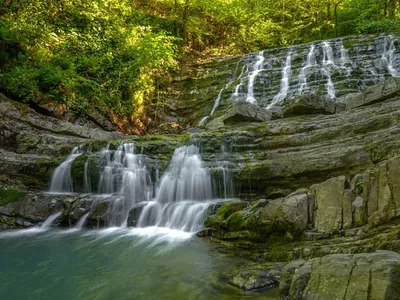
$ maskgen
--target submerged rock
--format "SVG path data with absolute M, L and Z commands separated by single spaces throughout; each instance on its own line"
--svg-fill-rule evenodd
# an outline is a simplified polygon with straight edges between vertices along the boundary
M 247 266 L 232 274 L 229 283 L 234 286 L 237 287 L 246 292 L 250 292 L 262 290 L 275 288 L 279 286 L 281 271 L 284 265 L 283 263 L 271 263 L 269 264 L 253 265 Z

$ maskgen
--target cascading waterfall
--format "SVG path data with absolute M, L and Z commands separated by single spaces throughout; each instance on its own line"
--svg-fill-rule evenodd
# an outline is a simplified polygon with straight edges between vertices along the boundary
M 100 192 L 106 194 L 118 193 L 120 197 L 116 199 L 111 213 L 109 223 L 118 226 L 126 226 L 128 215 L 131 208 L 136 204 L 143 201 L 151 201 L 153 193 L 153 187 L 150 174 L 149 174 L 142 154 L 135 154 L 135 148 L 133 143 L 125 143 L 117 147 L 117 151 L 111 151 L 107 148 L 102 151 L 102 155 L 105 159 L 106 163 L 101 173 L 99 184 Z
M 381 59 L 381 63 L 385 66 L 387 67 L 389 73 L 394 77 L 399 77 L 400 73 L 393 67 L 394 58 L 394 54 L 396 50 L 395 48 L 394 41 L 392 36 L 388 36 L 390 37 L 385 37 L 384 44 L 384 50 Z
M 211 178 L 209 169 L 205 167 L 201 159 L 198 146 L 192 145 L 190 146 L 183 146 L 175 150 L 170 164 L 166 172 L 162 177 L 159 184 L 154 201 L 152 201 L 143 209 L 138 222 L 138 227 L 156 226 L 182 230 L 187 231 L 196 231 L 202 226 L 202 222 L 208 207 L 213 196 Z
M 222 94 L 225 90 L 229 88 L 229 87 L 233 82 L 235 78 L 236 77 L 233 76 L 225 86 L 220 90 L 214 103 L 214 105 L 211 112 L 208 116 L 202 118 L 198 124 L 198 126 L 203 126 L 209 117 L 212 116 L 218 106 L 219 106 Z M 238 68 L 241 61 L 242 60 L 239 60 L 233 73 L 234 76 L 236 74 Z
M 307 87 L 307 76 L 308 70 L 312 67 L 316 65 L 315 58 L 315 46 L 316 45 L 312 44 L 307 55 L 307 57 L 306 64 L 301 69 L 299 73 L 299 79 L 298 77 L 299 85 L 299 94 L 302 94 L 303 90 L 305 90 Z
M 289 87 L 289 79 L 291 75 L 291 71 L 292 53 L 290 50 L 285 60 L 285 64 L 282 70 L 282 75 L 280 89 L 279 93 L 274 97 L 271 103 L 267 108 L 271 107 L 277 103 L 283 101 L 286 97 L 288 93 Z
M 63 162 L 54 170 L 51 181 L 50 192 L 53 193 L 68 193 L 73 192 L 73 181 L 71 175 L 71 166 L 73 162 L 76 158 L 82 154 L 80 147 L 75 147 L 71 152 L 64 162 Z
M 243 65 L 241 72 L 239 75 L 240 76 L 236 79 L 239 81 L 239 84 L 236 85 L 234 89 L 234 93 L 231 95 L 233 96 L 235 100 L 239 97 L 239 90 L 242 85 L 243 87 L 244 81 L 244 77 L 243 75 L 248 72 L 248 65 Z
M 306 93 L 315 94 L 322 97 L 327 101 L 346 101 L 345 95 L 359 92 L 365 88 L 391 77 L 399 77 L 400 58 L 397 49 L 397 37 L 381 35 L 367 41 L 354 38 L 344 38 L 314 42 L 312 44 L 296 45 L 289 48 L 271 49 L 243 56 L 240 60 L 243 64 L 237 77 L 232 80 L 237 83 L 231 90 L 231 96 L 222 98 L 231 102 L 243 100 L 268 109 L 277 104 L 282 105 L 295 97 Z M 208 117 L 204 117 L 199 123 L 204 124 Z M 222 100 L 217 98 L 219 106 Z M 214 105 L 213 112 L 218 108 Z M 257 77 L 262 79 L 257 81 Z
M 326 85 L 327 91 L 327 95 L 329 99 L 333 99 L 336 98 L 334 85 L 332 81 L 331 74 L 331 68 L 336 68 L 336 66 L 334 60 L 333 52 L 332 48 L 328 42 L 324 42 L 323 45 L 323 59 L 322 63 L 323 67 L 321 70 L 327 79 L 327 83 Z
M 92 193 L 92 186 L 91 179 L 89 175 L 90 171 L 90 166 L 89 162 L 91 162 L 87 159 L 85 162 L 84 169 L 84 192 L 87 193 Z
M 348 50 L 343 46 L 345 45 L 341 44 L 340 49 L 341 58 L 340 61 L 342 67 L 343 67 L 347 66 L 345 65 L 351 62 L 350 61 L 348 54 Z
M 40 229 L 46 229 L 50 228 L 57 219 L 61 216 L 62 212 L 58 212 L 49 216 L 45 221 L 40 227 Z
M 90 213 L 89 211 L 88 213 L 87 213 L 80 218 L 74 227 L 77 229 L 82 229 L 84 226 Z
M 112 150 L 109 145 L 97 153 L 89 152 L 84 166 L 83 187 L 84 192 L 100 193 L 101 197 L 95 197 L 89 209 L 85 207 L 85 212 L 75 224 L 74 230 L 83 228 L 90 214 L 98 205 L 101 199 L 108 198 L 109 204 L 107 214 L 107 222 L 108 226 L 126 227 L 130 212 L 133 208 L 138 213 L 139 217 L 136 224 L 141 228 L 151 226 L 163 227 L 192 232 L 199 230 L 206 216 L 209 206 L 215 203 L 215 182 L 210 173 L 210 167 L 204 165 L 200 155 L 200 148 L 195 145 L 183 146 L 176 149 L 166 172 L 159 179 L 159 170 L 147 156 L 143 154 L 143 149 L 136 155 L 134 143 L 124 142 Z M 230 178 L 226 160 L 227 155 L 223 153 L 219 161 L 215 162 L 215 169 L 223 173 L 218 179 L 218 186 L 228 185 L 216 192 L 224 198 L 232 196 Z M 64 169 L 66 161 L 72 164 L 74 156 L 84 154 L 81 149 L 75 148 L 62 165 Z M 73 187 L 62 185 L 65 189 L 58 192 L 73 192 Z M 63 172 L 70 182 L 72 180 L 70 172 Z M 93 186 L 93 178 L 98 178 L 98 186 Z M 193 135 L 190 142 L 194 143 L 198 142 Z M 98 174 L 92 174 L 96 169 Z M 98 165 L 90 165 L 94 162 Z M 152 178 L 156 178 L 155 184 Z
M 248 87 L 248 91 L 246 99 L 247 102 L 252 103 L 257 103 L 257 101 L 254 96 L 254 83 L 257 76 L 262 70 L 263 66 L 263 63 L 265 59 L 264 54 L 261 50 L 261 52 L 259 52 L 257 56 L 257 60 L 252 69 L 252 70 L 249 75 Z
M 229 155 L 226 145 L 221 145 L 221 153 L 219 154 L 215 163 L 216 166 L 213 171 L 216 173 L 218 180 L 215 180 L 214 185 L 214 189 L 218 195 L 220 195 L 225 199 L 234 197 L 234 191 L 233 180 L 231 174 L 229 170 L 229 166 L 230 162 Z
M 207 116 L 201 119 L 201 120 L 198 124 L 198 126 L 200 126 L 204 125 L 207 119 L 213 114 L 215 110 L 219 105 L 222 93 L 225 89 L 226 88 L 224 88 L 220 90 L 215 101 L 214 105 L 210 114 L 210 115 Z

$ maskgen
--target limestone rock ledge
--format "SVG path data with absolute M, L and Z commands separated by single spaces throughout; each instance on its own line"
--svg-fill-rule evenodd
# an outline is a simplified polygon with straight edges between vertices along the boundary
M 280 299 L 284 300 L 299 299 L 309 300 L 314 299 L 322 299 L 327 300 L 342 299 L 346 300 L 351 299 L 367 300 L 370 299 L 399 299 L 400 295 L 400 254 L 390 251 L 378 251 L 374 253 L 350 254 L 340 254 L 330 255 L 305 261 L 294 261 L 285 266 L 281 274 L 281 281 L 279 286 L 280 292 Z

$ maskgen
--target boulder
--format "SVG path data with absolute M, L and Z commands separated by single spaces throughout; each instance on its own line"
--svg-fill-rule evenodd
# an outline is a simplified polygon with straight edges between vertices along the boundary
M 358 93 L 348 95 L 344 97 L 344 101 L 346 104 L 346 109 L 350 109 L 362 106 L 364 106 L 383 101 L 389 98 L 400 94 L 400 78 L 391 77 L 385 81 L 369 87 L 363 91 Z
M 344 105 L 339 102 L 337 103 L 333 101 L 317 95 L 313 94 L 309 94 L 307 95 L 302 95 L 290 100 L 288 100 L 283 103 L 283 107 L 282 114 L 284 118 L 302 115 L 319 114 L 332 114 L 338 111 L 344 110 Z
M 239 123 L 246 122 L 264 122 L 272 120 L 272 113 L 268 110 L 257 105 L 253 104 L 243 101 L 239 101 L 230 106 L 226 111 L 223 116 L 216 118 L 209 122 L 206 126 L 208 130 L 213 130 L 221 128 L 229 124 Z
M 317 231 L 327 232 L 331 232 L 351 227 L 352 223 L 352 208 L 353 196 L 352 191 L 346 188 L 349 184 L 347 178 L 344 176 L 340 176 L 328 180 L 320 184 L 314 185 L 310 187 L 310 191 L 313 196 L 315 205 L 314 210 L 315 212 L 314 227 Z
M 68 196 L 62 195 L 51 195 L 44 193 L 37 193 L 21 191 L 14 189 L 8 189 L 8 191 L 13 190 L 13 195 L 18 195 L 14 197 L 8 195 L 7 197 L 9 201 L 0 203 L 0 224 L 3 220 L 8 226 L 8 228 L 15 228 L 28 227 L 46 220 L 53 213 L 61 211 L 62 209 L 61 201 Z M 0 188 L 3 192 L 6 189 Z M 0 194 L 4 196 L 4 192 Z
M 136 205 L 129 211 L 129 213 L 127 222 L 127 226 L 132 227 L 136 227 L 137 224 L 141 213 L 146 205 L 148 204 L 146 203 L 140 203 Z
M 261 265 L 253 265 L 247 266 L 234 273 L 231 277 L 229 281 L 230 284 L 241 289 L 242 291 L 249 292 L 260 290 L 270 289 L 275 288 L 279 286 L 281 270 L 283 269 L 283 263 L 276 263 Z
M 337 299 L 366 299 L 399 299 L 400 295 L 400 286 L 398 283 L 400 279 L 400 255 L 391 251 L 378 251 L 374 253 L 352 254 L 335 254 L 313 259 L 306 262 L 302 261 L 294 262 L 289 263 L 282 271 L 280 286 L 280 299 L 303 299 L 307 300 L 316 299 L 332 300 Z
M 298 235 L 307 228 L 308 220 L 308 206 L 309 196 L 306 190 L 302 189 L 291 194 L 286 197 L 267 201 L 263 199 L 262 204 L 258 201 L 253 205 L 248 207 L 244 202 L 237 201 L 224 203 L 215 215 L 209 216 L 204 223 L 206 227 L 212 229 L 207 231 L 208 235 L 222 239 L 230 240 L 241 239 L 247 239 L 255 241 L 266 241 L 272 236 L 277 236 L 281 238 L 288 238 L 292 239 L 294 235 Z

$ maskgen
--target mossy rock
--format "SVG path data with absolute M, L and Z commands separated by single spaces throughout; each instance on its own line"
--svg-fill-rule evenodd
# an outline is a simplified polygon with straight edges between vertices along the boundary
M 25 192 L 20 190 L 9 188 L 10 189 L 0 188 L 0 206 L 3 206 L 9 203 L 17 201 L 23 196 L 26 194 Z
M 248 204 L 239 200 L 234 200 L 222 204 L 215 215 L 211 215 L 205 220 L 204 225 L 207 227 L 214 227 L 212 228 L 220 227 L 228 217 L 234 213 L 239 211 L 245 208 Z

